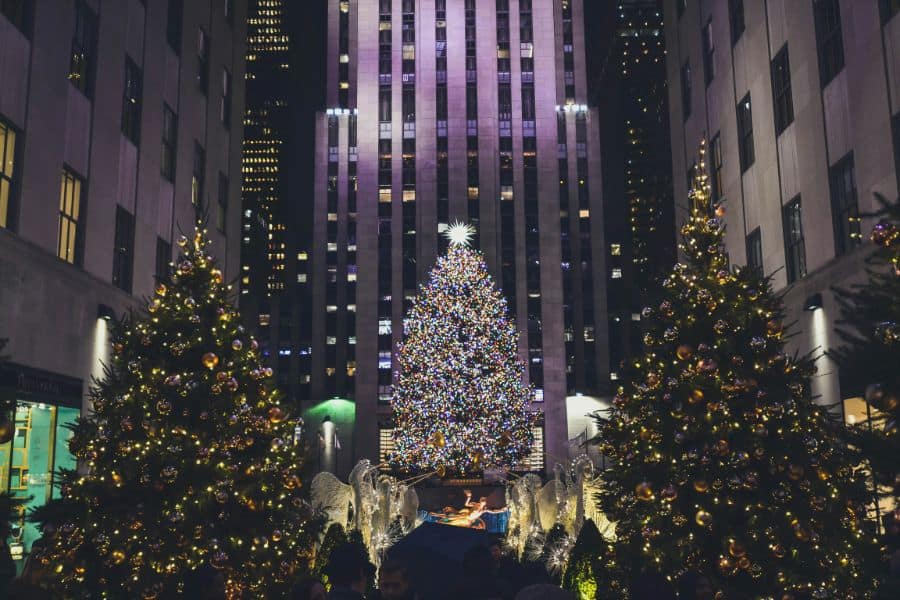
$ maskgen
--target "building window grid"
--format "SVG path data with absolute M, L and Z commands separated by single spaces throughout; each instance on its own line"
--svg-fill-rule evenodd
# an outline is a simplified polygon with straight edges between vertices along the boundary
M 136 145 L 139 145 L 140 137 L 142 102 L 142 73 L 139 67 L 134 63 L 130 57 L 126 56 L 125 61 L 125 73 L 123 91 L 121 130 L 126 137 Z
M 820 80 L 823 89 L 844 67 L 844 52 L 842 34 L 842 26 L 839 0 L 814 0 L 814 12 Z
M 161 153 L 161 173 L 164 178 L 170 182 L 174 182 L 177 162 L 177 137 L 178 123 L 177 116 L 167 103 L 163 103 L 163 119 Z
M 82 223 L 81 219 L 82 205 L 83 180 L 72 171 L 64 168 L 62 175 L 60 196 L 59 215 L 58 246 L 57 256 L 66 262 L 77 265 L 81 265 L 81 235 Z
M 704 78 L 705 85 L 709 86 L 715 77 L 715 51 L 712 22 L 710 18 L 707 22 L 702 31 L 702 46 L 703 56 Z
M 747 235 L 746 242 L 747 267 L 759 277 L 763 277 L 763 260 L 761 238 L 761 232 L 759 226 Z
M 724 180 L 723 157 L 721 145 L 721 138 L 718 132 L 712 138 L 710 142 L 710 162 L 712 169 L 711 176 L 711 183 L 713 198 L 716 202 L 721 202 L 724 198 Z M 689 180 L 689 185 L 691 184 L 691 180 Z
M 71 47 L 68 79 L 73 85 L 88 97 L 92 96 L 92 90 L 96 59 L 97 16 L 87 5 L 84 0 L 77 0 L 75 4 L 75 27 Z
M 121 206 L 117 205 L 116 212 L 113 258 L 112 284 L 129 293 L 132 291 L 133 277 L 134 244 L 135 226 L 134 216 Z
M 180 55 L 182 33 L 183 13 L 183 0 L 168 0 L 166 35 L 167 42 L 170 48 L 174 51 L 176 55 Z
M 799 195 L 783 207 L 782 212 L 787 280 L 788 284 L 805 277 L 807 273 L 805 249 L 805 242 L 802 224 L 801 199 Z
M 860 220 L 855 174 L 854 157 L 852 151 L 830 168 L 829 177 L 834 235 L 835 253 L 839 256 L 845 254 L 861 243 Z
M 751 97 L 749 92 L 744 97 L 738 104 L 736 109 L 737 115 L 737 123 L 740 165 L 742 173 L 751 167 L 755 160 L 755 153 L 753 133 L 752 114 Z
M 785 44 L 772 60 L 771 67 L 771 73 L 773 96 L 775 126 L 776 136 L 781 134 L 793 121 L 794 117 L 791 85 L 790 64 L 787 44 Z
M 732 45 L 736 44 L 741 37 L 745 29 L 745 17 L 743 0 L 729 0 L 729 13 L 730 29 Z
M 0 118 L 0 228 L 13 228 L 16 204 L 17 181 L 15 172 L 18 132 L 5 121 Z
M 681 90 L 682 116 L 685 121 L 690 117 L 692 110 L 692 87 L 690 62 L 689 59 L 682 65 L 680 72 Z
M 171 251 L 171 244 L 162 237 L 157 237 L 155 260 L 155 271 L 154 275 L 156 283 L 167 283 L 170 275 Z

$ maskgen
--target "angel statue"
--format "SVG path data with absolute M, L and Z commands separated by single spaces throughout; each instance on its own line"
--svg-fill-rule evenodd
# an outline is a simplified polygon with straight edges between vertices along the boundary
M 536 500 L 536 496 L 541 486 L 541 480 L 538 475 L 530 473 L 523 476 L 507 486 L 507 505 L 510 511 L 507 540 L 510 547 L 521 558 L 530 539 L 541 532 L 541 523 Z
M 600 510 L 597 498 L 600 491 L 601 481 L 600 477 L 594 475 L 593 463 L 587 455 L 583 454 L 572 460 L 571 473 L 568 483 L 568 495 L 567 510 L 563 520 L 566 531 L 572 538 L 576 539 L 586 519 L 592 520 L 604 538 L 614 539 L 615 533 L 615 525 L 607 519 L 604 513 Z
M 373 478 L 374 470 L 369 460 L 363 459 L 358 462 L 350 472 L 349 483 L 345 484 L 332 473 L 322 472 L 316 475 L 311 482 L 311 499 L 313 507 L 323 512 L 327 521 L 326 527 L 332 523 L 339 523 L 345 530 L 360 529 L 365 520 L 364 513 L 369 512 L 375 495 Z
M 552 479 L 539 490 L 537 497 L 537 505 L 539 518 L 542 530 L 547 533 L 565 515 L 568 498 L 567 487 L 563 480 L 563 465 L 556 463 L 553 470 L 554 475 Z

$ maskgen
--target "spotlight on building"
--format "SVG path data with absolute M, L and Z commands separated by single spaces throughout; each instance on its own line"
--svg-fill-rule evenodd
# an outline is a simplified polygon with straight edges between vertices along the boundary
M 97 319 L 101 319 L 103 320 L 110 321 L 115 319 L 115 313 L 113 309 L 107 305 L 100 303 L 102 304 L 98 304 L 97 311 Z
M 822 308 L 823 304 L 823 299 L 821 293 L 817 293 L 810 296 L 805 300 L 804 305 L 804 310 L 812 312 Z

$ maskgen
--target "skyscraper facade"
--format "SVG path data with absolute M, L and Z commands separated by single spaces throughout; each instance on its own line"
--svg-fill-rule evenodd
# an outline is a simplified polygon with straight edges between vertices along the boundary
M 900 90 L 897 74 L 900 63 L 893 49 L 900 43 L 900 7 L 894 2 L 856 2 L 848 0 L 690 2 L 666 0 L 666 26 L 676 209 L 688 207 L 687 192 L 700 138 L 709 139 L 707 162 L 714 198 L 725 207 L 726 242 L 732 262 L 772 275 L 774 288 L 784 295 L 789 322 L 796 323 L 792 349 L 819 354 L 840 343 L 834 328 L 840 316 L 832 288 L 864 277 L 864 259 L 872 246 L 865 240 L 874 220 L 868 215 L 878 208 L 874 193 L 896 198 L 900 160 Z M 811 389 L 820 402 L 844 408 L 845 418 L 859 422 L 868 418 L 861 390 L 842 386 L 837 366 L 823 358 Z
M 311 29 L 319 20 L 315 15 L 315 5 L 302 5 L 284 0 L 250 0 L 248 8 L 245 132 L 243 146 L 243 195 L 241 265 L 241 310 L 259 338 L 264 357 L 275 371 L 279 389 L 294 403 L 309 399 L 310 367 L 310 346 L 308 261 L 311 230 L 312 163 L 314 111 L 320 107 L 319 94 L 303 92 L 311 86 L 297 84 L 316 67 L 317 39 Z
M 191 235 L 199 211 L 206 213 L 212 249 L 229 281 L 237 279 L 239 268 L 240 155 L 243 105 L 245 1 L 220 2 L 59 0 L 52 2 L 13 0 L 0 3 L 0 196 L 0 337 L 10 340 L 3 352 L 10 360 L 0 365 L 0 397 L 16 400 L 15 415 L 0 415 L 14 422 L 13 439 L 0 444 L 0 491 L 23 499 L 27 510 L 41 505 L 60 493 L 52 475 L 60 469 L 77 467 L 67 445 L 70 424 L 90 406 L 87 393 L 94 377 L 101 377 L 110 352 L 109 321 L 142 304 L 159 282 L 167 280 L 180 234 Z M 40 531 L 22 515 L 9 544 L 17 560 L 25 559 Z
M 662 0 L 620 0 L 616 2 L 594 4 L 592 17 L 600 33 L 590 49 L 600 58 L 590 71 L 601 120 L 601 145 L 618 151 L 603 153 L 603 170 L 605 229 L 609 251 L 608 259 L 611 275 L 608 289 L 611 371 L 614 378 L 621 362 L 642 349 L 640 313 L 650 298 L 658 274 L 670 268 L 675 260 L 675 236 L 665 43 Z
M 403 334 L 403 317 L 438 254 L 447 246 L 441 234 L 455 220 L 476 226 L 475 245 L 481 249 L 520 329 L 520 354 L 535 392 L 534 410 L 543 414 L 537 438 L 544 449 L 531 464 L 534 469 L 567 456 L 566 398 L 601 392 L 608 383 L 605 244 L 603 235 L 598 117 L 588 105 L 585 57 L 584 3 L 579 0 L 345 0 L 328 4 L 326 110 L 318 116 L 312 272 L 312 399 L 347 398 L 356 405 L 351 455 L 376 457 L 390 440 L 392 385 L 396 379 L 394 351 Z

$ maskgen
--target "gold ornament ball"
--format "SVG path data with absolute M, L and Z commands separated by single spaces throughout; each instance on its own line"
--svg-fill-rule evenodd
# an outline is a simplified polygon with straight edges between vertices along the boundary
M 677 357 L 681 360 L 686 360 L 692 357 L 693 351 L 691 347 L 687 345 L 681 345 L 677 347 L 676 353 Z
M 654 498 L 654 493 L 652 487 L 650 483 L 645 481 L 638 484 L 635 489 L 635 495 L 637 499 L 646 502 L 650 501 Z
M 268 412 L 268 417 L 271 422 L 276 424 L 283 422 L 286 416 L 284 410 L 277 406 L 271 407 Z
M 699 479 L 694 482 L 693 486 L 695 490 L 699 493 L 706 493 L 709 489 L 709 483 L 705 480 Z
M 699 526 L 703 527 L 707 527 L 711 525 L 713 518 L 712 514 L 702 509 L 695 514 L 695 521 Z
M 212 280 L 217 284 L 223 284 L 224 278 L 222 271 L 218 269 L 213 269 L 211 272 Z
M 437 474 L 439 478 L 444 478 L 446 475 L 446 469 L 444 465 L 438 465 L 436 468 L 436 474 Z
M 688 401 L 692 404 L 698 403 L 702 401 L 704 397 L 704 391 L 696 389 L 691 392 L 691 394 Z
M 662 491 L 661 495 L 664 500 L 668 501 L 672 501 L 676 499 L 678 495 L 677 488 L 673 485 L 667 485 Z
M 14 422 L 8 420 L 3 420 L 0 424 L 0 444 L 4 444 L 12 440 L 15 434 L 15 427 Z
M 156 286 L 155 291 L 155 293 L 160 296 L 165 296 L 167 289 L 166 285 L 162 283 L 160 283 Z
M 731 555 L 737 558 L 743 557 L 746 553 L 746 551 L 742 544 L 736 540 L 730 540 L 728 549 Z
M 438 448 L 443 448 L 446 444 L 446 440 L 444 434 L 440 431 L 436 431 L 433 435 L 431 441 L 432 445 Z
M 202 360 L 202 364 L 207 368 L 211 370 L 217 366 L 219 359 L 217 355 L 212 352 L 208 352 L 203 355 Z

